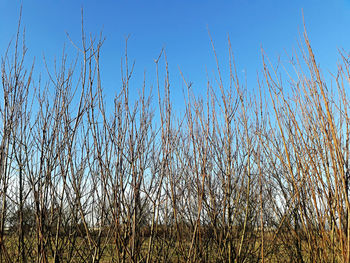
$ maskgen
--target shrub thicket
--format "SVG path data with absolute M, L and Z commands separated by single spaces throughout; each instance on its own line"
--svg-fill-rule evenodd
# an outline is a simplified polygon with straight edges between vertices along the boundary
M 99 56 L 103 41 L 89 42 L 83 37 L 76 66 L 64 54 L 60 65 L 48 74 L 50 82 L 46 85 L 33 78 L 33 67 L 26 67 L 25 58 L 27 48 L 20 43 L 20 33 L 11 47 L 2 57 L 0 147 L 0 262 L 277 262 L 350 262 L 349 171 L 350 133 L 349 100 L 346 93 L 350 78 L 349 57 L 345 52 L 340 52 L 341 63 L 331 80 L 324 79 L 305 32 L 304 46 L 291 62 L 292 72 L 280 72 L 269 64 L 263 51 L 263 78 L 256 92 L 242 84 L 237 76 L 230 47 L 228 87 L 224 83 L 218 62 L 217 82 L 208 84 L 204 98 L 195 96 L 186 80 L 185 110 L 176 113 L 172 106 L 168 67 L 163 51 L 155 64 L 157 70 L 164 67 L 166 76 L 157 75 L 158 83 L 155 94 L 148 94 L 144 85 L 135 100 L 130 99 L 132 71 L 126 53 L 124 58 L 122 84 L 111 107 L 106 105 L 100 74 Z

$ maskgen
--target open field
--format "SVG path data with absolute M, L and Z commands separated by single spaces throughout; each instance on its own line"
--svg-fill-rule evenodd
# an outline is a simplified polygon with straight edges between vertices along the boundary
M 188 253 L 191 243 L 190 241 L 183 241 L 182 244 L 176 243 L 168 237 L 158 237 L 153 243 L 153 251 L 151 256 L 152 262 L 188 262 Z M 265 244 L 267 251 L 271 251 L 273 246 L 273 254 L 266 253 L 266 262 L 291 262 L 292 259 L 296 261 L 295 254 L 296 252 L 291 249 L 288 243 L 277 240 L 272 241 L 273 232 L 265 236 L 266 240 Z M 89 253 L 90 249 L 85 238 L 78 238 L 74 246 L 76 247 L 75 252 L 69 255 L 69 249 L 72 244 L 67 243 L 65 248 L 60 255 L 60 262 L 88 262 L 91 260 Z M 199 261 L 208 262 L 226 262 L 223 253 L 225 249 L 222 245 L 216 244 L 214 240 L 206 241 L 205 253 L 201 255 L 197 255 Z M 116 257 L 118 248 L 112 240 L 103 240 L 105 244 L 102 251 L 97 259 L 99 263 L 112 262 L 131 261 L 130 256 L 126 254 L 124 258 Z M 26 248 L 31 249 L 31 253 L 27 253 L 27 262 L 36 262 L 38 254 L 36 250 L 37 244 L 34 237 L 30 239 L 26 239 L 24 243 Z M 8 249 L 8 256 L 12 259 L 16 257 L 16 248 L 17 240 L 9 236 L 5 238 L 5 245 Z M 149 254 L 149 250 L 150 238 L 143 238 L 139 254 L 139 261 L 145 262 Z M 303 250 L 302 257 L 305 262 L 311 262 L 307 251 L 307 245 L 306 241 L 302 241 L 301 246 Z M 47 262 L 55 262 L 53 250 L 49 249 L 47 256 Z M 256 247 L 250 252 L 257 253 L 261 250 L 261 244 L 252 239 L 250 242 L 255 243 Z M 248 255 L 245 260 L 249 262 L 261 261 L 263 258 L 254 258 L 253 255 Z M 334 262 L 341 262 L 340 258 L 334 254 Z M 337 246 L 336 250 L 341 249 Z

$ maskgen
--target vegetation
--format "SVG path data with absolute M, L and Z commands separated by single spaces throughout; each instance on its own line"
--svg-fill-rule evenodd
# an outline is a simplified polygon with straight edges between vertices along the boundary
M 33 66 L 28 68 L 25 58 L 27 50 L 20 33 L 3 56 L 1 69 L 0 144 L 0 262 L 350 262 L 350 219 L 349 188 L 350 120 L 347 90 L 350 79 L 349 57 L 343 50 L 339 54 L 342 61 L 330 80 L 325 79 L 316 61 L 306 33 L 299 53 L 295 54 L 287 70 L 281 72 L 271 65 L 262 50 L 263 75 L 256 90 L 249 88 L 238 79 L 231 48 L 229 54 L 229 84 L 225 86 L 218 61 L 216 83 L 208 82 L 204 98 L 193 95 L 190 84 L 184 79 L 186 108 L 183 113 L 175 112 L 171 100 L 171 89 L 166 55 L 163 50 L 156 62 L 158 84 L 154 92 L 147 93 L 146 83 L 140 91 L 138 99 L 130 100 L 132 71 L 126 51 L 122 68 L 122 85 L 114 99 L 112 108 L 105 102 L 99 62 L 103 39 L 87 41 L 84 32 L 79 49 L 79 58 L 71 63 L 66 53 L 53 71 L 48 70 L 49 83 L 45 84 L 33 77 Z

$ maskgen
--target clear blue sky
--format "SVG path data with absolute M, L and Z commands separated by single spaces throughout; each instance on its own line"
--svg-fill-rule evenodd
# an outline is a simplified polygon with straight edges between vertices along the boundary
M 248 79 L 248 88 L 255 88 L 256 72 L 262 69 L 260 49 L 261 45 L 272 59 L 284 54 L 284 50 L 292 53 L 293 48 L 297 48 L 297 40 L 302 29 L 302 8 L 304 13 L 309 36 L 319 62 L 324 69 L 334 70 L 337 62 L 337 48 L 350 49 L 350 0 L 295 0 L 291 1 L 279 0 L 248 0 L 216 1 L 200 0 L 147 1 L 117 0 L 112 1 L 100 0 L 24 0 L 22 22 L 26 29 L 26 42 L 29 49 L 27 58 L 36 57 L 37 61 L 41 59 L 43 54 L 49 59 L 60 56 L 64 44 L 70 45 L 65 33 L 68 32 L 75 41 L 80 40 L 81 26 L 81 7 L 84 8 L 85 32 L 97 34 L 102 30 L 106 40 L 102 50 L 101 62 L 103 83 L 106 94 L 114 94 L 120 88 L 120 59 L 124 52 L 125 36 L 130 35 L 129 44 L 129 56 L 136 61 L 134 84 L 135 91 L 140 88 L 143 78 L 143 72 L 146 71 L 147 85 L 154 85 L 155 66 L 153 61 L 158 55 L 163 46 L 166 50 L 171 74 L 173 101 L 180 106 L 182 102 L 182 85 L 179 68 L 183 71 L 188 81 L 193 82 L 194 92 L 201 93 L 206 89 L 206 68 L 212 73 L 216 68 L 207 31 L 207 26 L 212 35 L 224 72 L 227 65 L 227 36 L 230 36 L 238 70 L 243 77 L 246 72 Z M 8 43 L 15 35 L 21 2 L 16 0 L 0 0 L 0 53 L 3 55 Z M 37 71 L 42 70 L 40 61 L 37 64 Z

